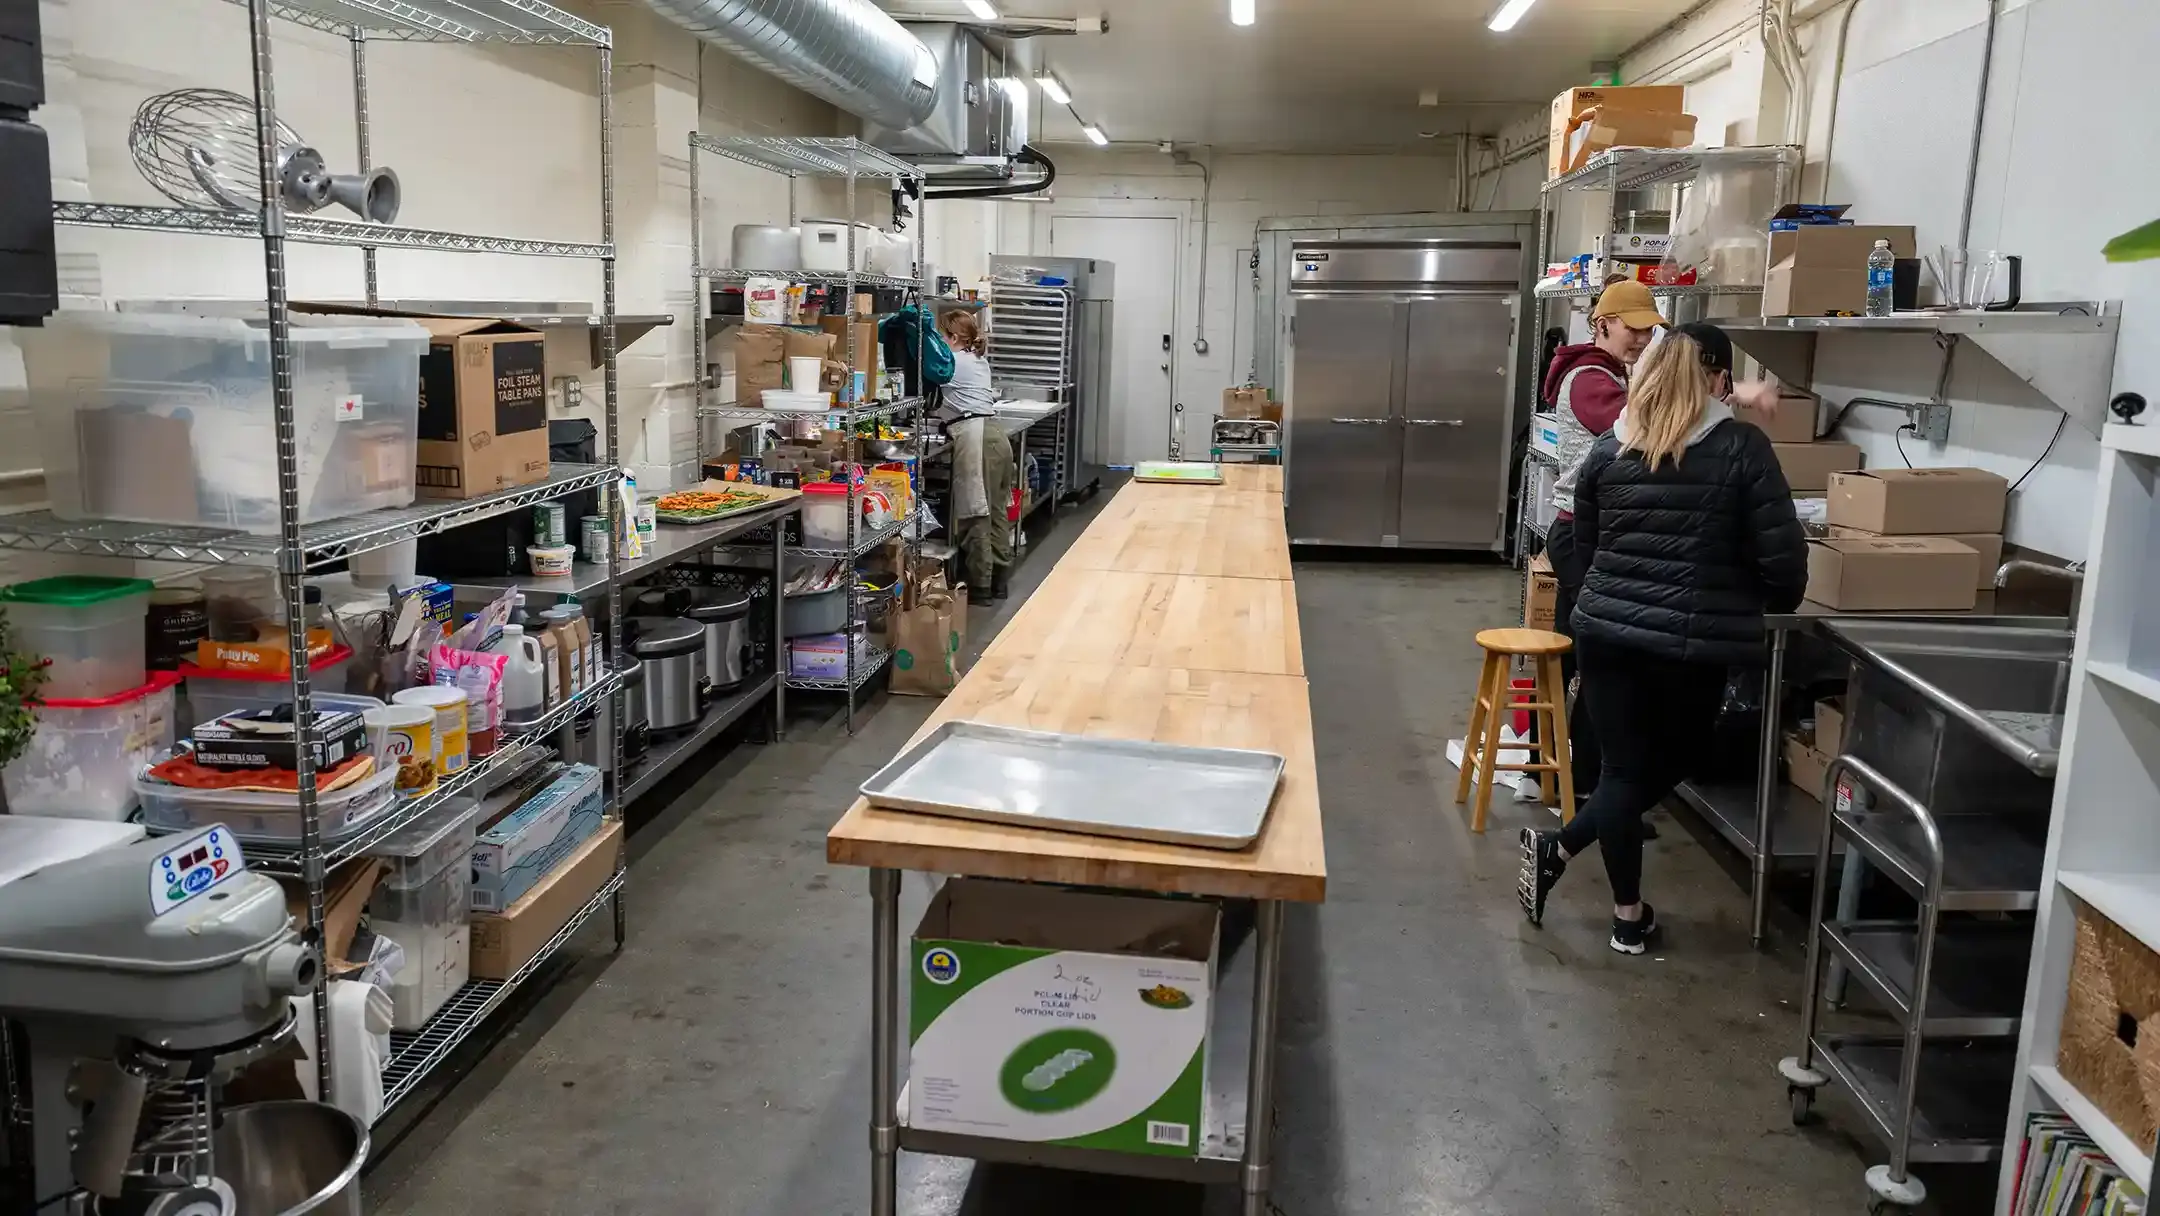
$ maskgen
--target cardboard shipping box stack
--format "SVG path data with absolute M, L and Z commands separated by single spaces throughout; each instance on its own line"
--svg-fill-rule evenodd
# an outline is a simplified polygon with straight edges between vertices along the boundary
M 1877 240 L 1887 240 L 1897 259 L 1915 258 L 1915 229 L 1910 225 L 1811 224 L 1769 233 L 1768 264 L 1762 298 L 1762 316 L 1819 316 L 1829 314 L 1864 315 L 1866 307 L 1868 258 Z
M 1524 627 L 1549 631 L 1557 629 L 1557 579 L 1548 554 L 1540 553 L 1529 563 L 1525 580 Z
M 1561 176 L 1600 151 L 1617 146 L 1678 147 L 1692 142 L 1695 118 L 1683 112 L 1687 87 L 1679 85 L 1577 87 L 1561 92 L 1552 103 L 1548 148 L 1548 178 Z
M 1828 532 L 1833 539 L 1876 540 L 1888 537 L 1933 537 L 1957 542 L 1975 551 L 1974 590 L 1989 589 L 2001 560 L 2009 482 L 1997 474 L 1969 466 L 1914 469 L 1884 469 L 1833 474 L 1828 492 Z
M 1827 490 L 1831 476 L 1840 471 L 1859 469 L 1863 464 L 1861 451 L 1856 445 L 1826 437 L 1817 438 L 1820 411 L 1818 399 L 1803 391 L 1784 388 L 1775 405 L 1765 410 L 1737 407 L 1736 416 L 1767 433 L 1789 486 L 1797 497 L 1819 497 Z
M 1257 387 L 1225 388 L 1219 418 L 1236 420 L 1257 419 L 1281 423 L 1283 414 L 1283 405 L 1269 400 L 1268 389 Z

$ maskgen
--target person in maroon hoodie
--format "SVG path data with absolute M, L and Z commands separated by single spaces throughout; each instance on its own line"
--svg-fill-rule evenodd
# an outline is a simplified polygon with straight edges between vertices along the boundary
M 1610 432 L 1626 403 L 1629 372 L 1650 344 L 1657 328 L 1666 323 L 1645 284 L 1624 280 L 1606 287 L 1591 311 L 1592 342 L 1560 347 L 1546 369 L 1542 398 L 1557 416 L 1559 473 L 1552 496 L 1557 516 L 1548 534 L 1547 549 L 1557 583 L 1556 630 L 1572 636 L 1571 616 L 1586 573 L 1586 555 L 1577 555 L 1572 542 L 1573 492 L 1577 475 L 1598 438 Z M 1585 699 L 1579 697 L 1569 720 L 1573 784 L 1578 801 L 1587 799 L 1600 773 L 1600 753 Z M 1576 667 L 1572 652 L 1563 659 L 1563 678 L 1572 681 Z

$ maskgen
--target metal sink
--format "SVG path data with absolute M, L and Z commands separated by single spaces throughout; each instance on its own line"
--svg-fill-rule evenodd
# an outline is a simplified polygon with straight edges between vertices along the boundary
M 1976 731 L 1989 743 L 2036 775 L 2051 776 L 2059 753 L 2074 637 L 2065 620 L 2059 627 L 2032 627 L 2024 617 L 2012 622 L 1977 619 L 1961 622 L 1845 619 L 1823 622 L 1820 629 L 1845 651 Z

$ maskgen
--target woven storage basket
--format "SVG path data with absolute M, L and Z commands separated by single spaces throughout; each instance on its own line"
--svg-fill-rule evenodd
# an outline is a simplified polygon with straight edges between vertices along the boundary
M 2139 1146 L 2152 1146 L 2160 1129 L 2160 956 L 2093 909 L 2073 900 L 2077 916 L 2076 938 L 2057 1060 L 2059 1072 Z

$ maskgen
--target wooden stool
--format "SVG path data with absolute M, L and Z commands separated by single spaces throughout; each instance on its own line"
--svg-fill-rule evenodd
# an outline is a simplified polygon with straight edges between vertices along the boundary
M 1562 821 L 1571 821 L 1575 812 L 1565 698 L 1560 658 L 1573 645 L 1567 637 L 1549 631 L 1525 628 L 1505 628 L 1480 631 L 1475 639 L 1485 653 L 1466 738 L 1455 800 L 1459 806 L 1468 796 L 1473 778 L 1473 762 L 1481 779 L 1471 825 L 1474 832 L 1484 833 L 1492 788 L 1499 772 L 1537 772 L 1544 798 L 1552 800 L 1556 776 Z M 1505 714 L 1518 707 L 1543 716 L 1543 727 L 1536 732 L 1532 763 L 1496 764 Z M 1533 701 L 1510 704 L 1509 658 L 1529 658 L 1535 678 Z

